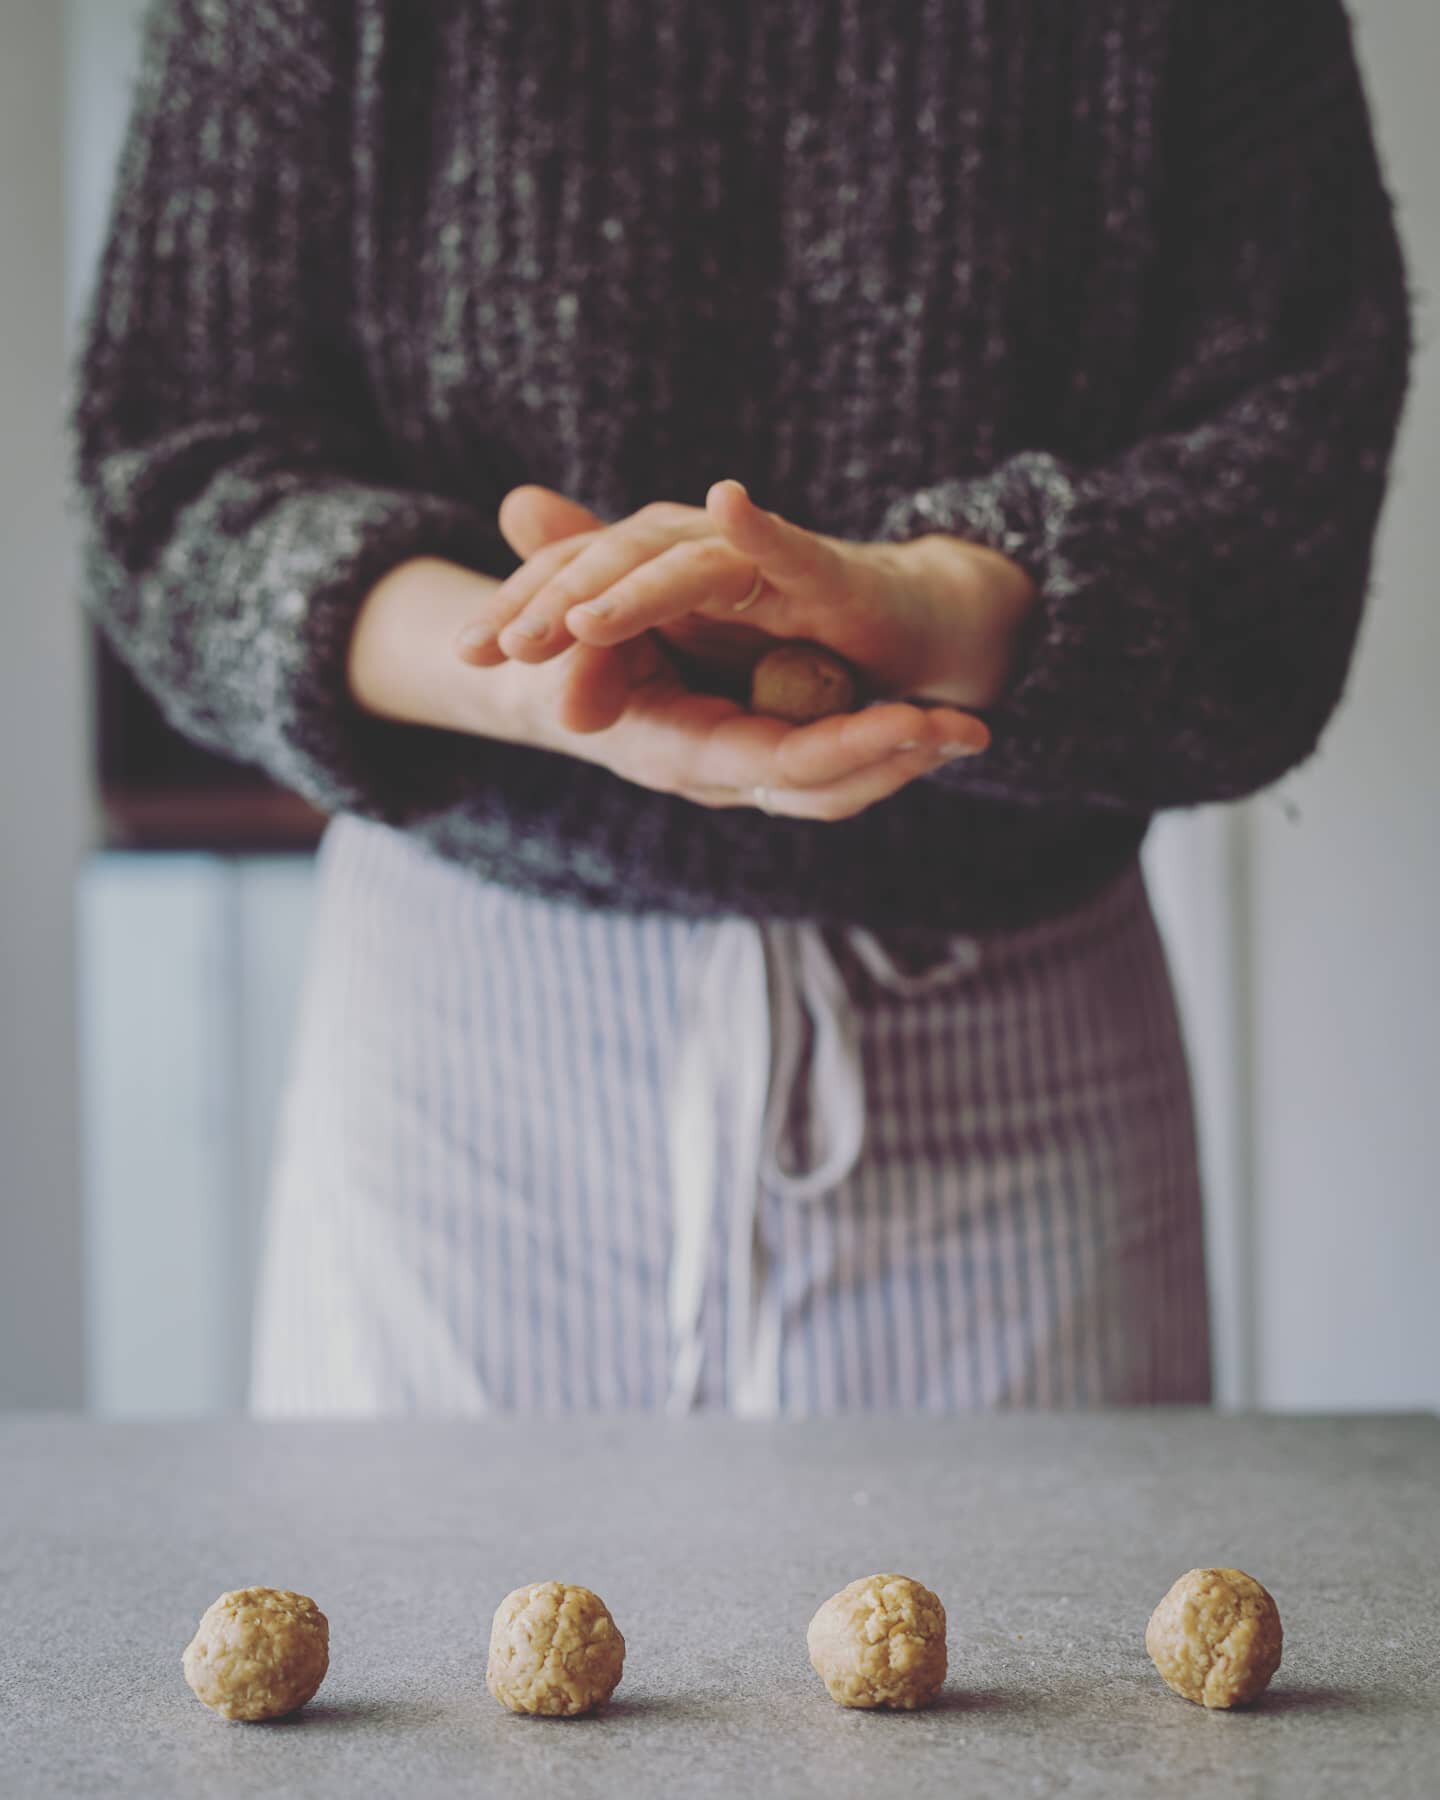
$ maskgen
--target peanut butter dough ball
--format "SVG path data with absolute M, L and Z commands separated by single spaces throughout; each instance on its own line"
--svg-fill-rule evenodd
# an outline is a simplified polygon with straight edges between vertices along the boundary
M 328 1620 L 309 1596 L 261 1586 L 223 1593 L 205 1612 L 182 1660 L 186 1681 L 200 1700 L 226 1719 L 252 1721 L 275 1718 L 294 1712 L 314 1696 L 328 1669 Z
M 752 672 L 751 711 L 802 724 L 855 709 L 858 688 L 852 672 L 844 662 L 819 646 L 798 640 L 775 648 L 759 661 Z
M 574 1717 L 606 1703 L 621 1680 L 625 1653 L 624 1637 L 601 1599 L 588 1588 L 552 1581 L 526 1585 L 513 1591 L 500 1604 L 493 1618 L 486 1681 L 492 1696 L 515 1713 Z
M 847 1707 L 917 1709 L 933 1701 L 947 1673 L 946 1614 L 939 1597 L 917 1581 L 894 1573 L 873 1575 L 852 1582 L 820 1607 L 808 1627 L 807 1642 L 812 1663 L 835 1702 Z
M 1263 1692 L 1281 1662 L 1283 1636 L 1278 1610 L 1272 1596 L 1257 1580 L 1237 1569 L 1200 1568 L 1180 1576 L 1156 1608 L 1146 1629 L 1145 1646 L 1165 1683 L 1177 1693 L 1208 1708 L 1228 1708 L 1254 1700 Z

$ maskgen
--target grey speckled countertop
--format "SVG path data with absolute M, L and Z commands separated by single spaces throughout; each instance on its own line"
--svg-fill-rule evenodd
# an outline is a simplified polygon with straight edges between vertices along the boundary
M 1440 1421 L 1427 1416 L 1343 1420 L 1232 1417 L 1175 1413 L 934 1421 L 862 1418 L 774 1426 L 622 1419 L 463 1423 L 117 1426 L 50 1420 L 0 1420 L 0 1795 L 29 1796 L 625 1796 L 981 1796 L 1440 1796 Z M 889 1568 L 937 1588 L 950 1612 L 951 1678 L 938 1708 L 911 1716 L 834 1708 L 807 1664 L 803 1633 L 815 1606 L 848 1579 Z M 179 1656 L 203 1608 L 222 1590 L 256 1582 L 310 1592 L 332 1620 L 332 1670 L 315 1703 L 292 1722 L 244 1727 L 210 1716 L 184 1686 Z M 612 1607 L 630 1646 L 625 1679 L 609 1712 L 581 1722 L 518 1719 L 497 1708 L 482 1686 L 490 1615 L 509 1587 L 553 1576 L 594 1586 Z M 1271 1586 L 1286 1626 L 1286 1659 L 1267 1698 L 1248 1712 L 1209 1715 L 1165 1690 L 1142 1649 L 1147 1614 L 1177 1573 L 1199 1564 L 1238 1564 Z

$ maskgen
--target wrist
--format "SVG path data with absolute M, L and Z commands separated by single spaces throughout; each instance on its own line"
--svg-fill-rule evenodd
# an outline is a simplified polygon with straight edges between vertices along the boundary
M 948 533 L 931 533 L 903 546 L 911 555 L 911 567 L 922 586 L 938 649 L 931 663 L 937 674 L 913 697 L 971 709 L 992 708 L 1003 696 L 1016 670 L 1024 626 L 1039 601 L 1038 589 L 1029 574 L 1005 554 Z
M 478 604 L 500 584 L 495 579 L 436 558 L 418 557 L 395 566 L 369 591 L 356 617 L 347 654 L 346 674 L 351 697 L 364 712 L 383 719 L 516 740 L 521 734 L 513 681 L 484 679 L 505 674 L 505 669 L 477 670 L 460 661 L 454 647 L 458 633 L 476 614 Z

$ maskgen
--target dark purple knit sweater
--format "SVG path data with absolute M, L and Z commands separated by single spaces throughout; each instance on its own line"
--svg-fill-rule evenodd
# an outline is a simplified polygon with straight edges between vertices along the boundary
M 1408 369 L 1411 332 L 1404 271 L 1341 0 L 735 0 L 159 0 L 81 361 L 73 410 L 92 602 L 116 646 L 184 732 L 270 772 L 318 804 L 388 821 L 499 883 L 612 908 L 781 915 L 965 930 L 1033 918 L 1077 901 L 1132 856 L 1155 809 L 1240 796 L 1269 783 L 1312 751 L 1346 681 Z M 614 520 L 659 497 L 700 505 L 711 481 L 730 475 L 800 524 L 854 540 L 897 540 L 944 529 L 1002 549 L 1031 571 L 1042 593 L 1014 689 L 990 716 L 995 745 L 842 825 L 793 822 L 662 798 L 567 757 L 361 717 L 345 696 L 343 653 L 359 601 L 387 567 L 427 552 L 500 576 L 517 565 L 494 520 L 510 486 L 542 481 Z

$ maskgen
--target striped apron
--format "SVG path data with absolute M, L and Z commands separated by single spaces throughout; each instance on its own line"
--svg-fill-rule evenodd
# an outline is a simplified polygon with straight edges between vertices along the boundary
M 535 898 L 486 882 L 391 829 L 343 815 L 329 827 L 318 858 L 312 951 L 277 1149 L 254 1337 L 251 1404 L 262 1416 L 719 1407 L 755 1417 L 872 1408 L 933 1410 L 1204 1401 L 1211 1393 L 1200 1191 L 1187 1068 L 1166 963 L 1137 862 L 1082 908 L 1050 923 L 978 936 L 611 913 Z

